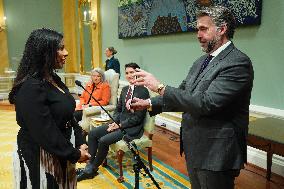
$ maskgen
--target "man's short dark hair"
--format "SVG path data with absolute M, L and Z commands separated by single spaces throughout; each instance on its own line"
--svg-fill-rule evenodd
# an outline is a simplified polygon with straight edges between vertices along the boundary
M 140 68 L 141 67 L 137 64 L 133 62 L 126 64 L 125 65 L 125 69 L 128 67 L 130 67 L 134 69 L 138 68 L 139 70 Z

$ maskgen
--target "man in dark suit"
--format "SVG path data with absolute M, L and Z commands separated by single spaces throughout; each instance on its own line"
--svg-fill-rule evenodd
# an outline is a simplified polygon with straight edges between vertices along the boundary
M 130 139 L 134 139 L 139 138 L 143 135 L 144 118 L 146 117 L 146 110 L 134 111 L 129 110 L 125 107 L 131 102 L 132 96 L 143 99 L 148 99 L 150 95 L 146 87 L 130 85 L 123 87 L 116 109 L 113 116 L 115 122 L 111 123 L 107 125 L 100 126 L 90 131 L 88 138 L 89 152 L 91 156 L 90 160 L 83 171 L 78 171 L 77 180 L 79 181 L 92 178 L 96 175 L 99 167 L 102 163 L 106 157 L 109 149 L 109 145 L 115 143 L 123 138 L 123 134 L 120 128 L 124 129 Z M 135 79 L 133 75 L 136 72 L 135 69 L 140 68 L 136 63 L 130 63 L 125 65 L 125 72 L 127 81 L 130 82 Z M 119 125 L 115 124 L 118 123 Z
M 236 48 L 231 41 L 232 40 L 236 24 L 233 16 L 227 8 L 218 6 L 201 9 L 197 14 L 197 36 L 203 51 L 208 54 L 202 56 L 195 61 L 188 74 L 178 88 L 162 85 L 153 75 L 142 70 L 138 70 L 135 75 L 140 77 L 134 83 L 137 85 L 144 85 L 151 90 L 160 94 L 158 97 L 145 100 L 134 98 L 131 107 L 136 110 L 146 108 L 152 108 L 152 114 L 156 114 L 164 111 L 172 111 L 183 112 L 181 125 L 182 132 L 181 137 L 192 189 L 233 189 L 235 177 L 238 176 L 240 171 L 246 162 L 246 137 L 248 132 L 249 108 L 252 87 L 253 85 L 253 68 L 249 57 Z

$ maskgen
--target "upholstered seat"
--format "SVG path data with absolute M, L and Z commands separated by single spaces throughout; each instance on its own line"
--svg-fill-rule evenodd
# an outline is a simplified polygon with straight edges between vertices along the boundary
M 149 137 L 145 135 L 144 135 L 139 139 L 137 139 L 133 140 L 136 145 L 137 145 L 139 151 L 140 150 L 144 148 L 152 146 L 152 140 L 149 140 Z M 127 146 L 123 140 L 121 140 L 111 146 L 111 151 L 116 152 L 120 150 L 124 151 L 125 152 L 129 151 L 128 147 Z
M 119 83 L 119 74 L 114 71 L 115 70 L 110 69 L 110 70 L 105 71 L 105 78 L 108 83 L 109 83 L 111 90 L 111 96 L 109 104 L 110 105 L 102 106 L 111 113 L 115 110 L 117 102 L 117 94 Z M 83 109 L 83 111 L 82 120 L 80 124 L 83 129 L 88 132 L 89 132 L 90 128 L 90 125 L 91 117 L 93 117 L 97 115 L 100 115 L 101 111 L 101 108 L 98 106 L 94 106 Z

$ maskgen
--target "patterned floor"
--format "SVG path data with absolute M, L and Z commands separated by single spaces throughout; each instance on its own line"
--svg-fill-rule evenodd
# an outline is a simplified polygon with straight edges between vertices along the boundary
M 16 141 L 16 136 L 19 128 L 15 120 L 15 111 L 1 110 L 0 108 L 0 176 L 0 189 L 9 189 L 13 188 L 12 165 L 12 155 L 13 147 Z M 126 158 L 124 158 L 124 170 L 125 182 L 121 184 L 116 181 L 116 179 L 118 176 L 118 170 L 117 163 L 110 157 L 108 161 L 109 165 L 107 168 L 100 168 L 98 177 L 97 175 L 94 179 L 78 182 L 78 189 L 93 188 L 105 189 L 118 188 L 134 188 L 134 174 L 132 170 L 132 160 L 131 155 L 126 155 Z M 190 185 L 187 177 L 177 171 L 154 158 L 153 163 L 154 170 L 152 173 L 154 178 L 159 184 L 161 188 L 165 189 L 184 188 L 188 188 Z M 143 177 L 140 173 L 141 178 L 139 180 L 140 188 L 156 188 L 149 177 Z M 78 164 L 78 167 L 83 167 L 85 164 Z M 146 158 L 142 152 L 141 155 L 142 159 Z M 148 165 L 145 161 L 146 167 Z
M 12 164 L 12 155 L 13 147 L 16 141 L 16 136 L 19 128 L 15 121 L 15 112 L 11 111 L 0 110 L 0 163 L 0 189 L 9 189 L 13 188 L 12 181 L 12 170 L 11 172 Z

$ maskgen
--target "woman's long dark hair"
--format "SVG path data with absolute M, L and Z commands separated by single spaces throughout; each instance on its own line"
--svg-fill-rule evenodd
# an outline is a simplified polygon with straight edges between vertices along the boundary
M 56 61 L 57 54 L 57 50 L 60 48 L 62 39 L 64 38 L 62 34 L 50 29 L 43 28 L 39 29 L 33 31 L 30 35 L 26 43 L 22 58 L 17 71 L 17 75 L 14 82 L 11 92 L 9 94 L 9 102 L 14 105 L 16 96 L 19 89 L 24 82 L 30 77 L 36 77 L 40 79 L 47 79 L 47 77 L 53 75 L 54 66 Z

